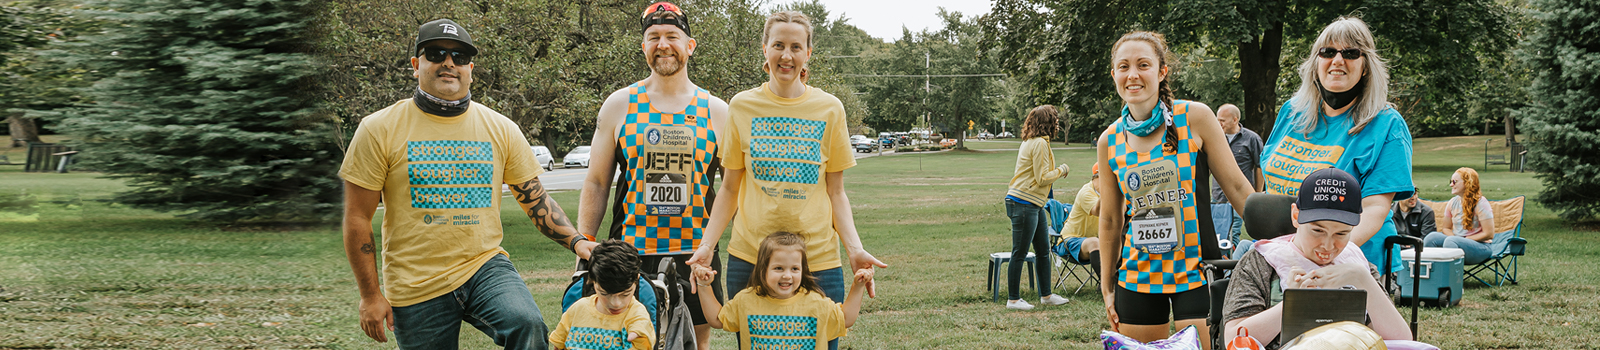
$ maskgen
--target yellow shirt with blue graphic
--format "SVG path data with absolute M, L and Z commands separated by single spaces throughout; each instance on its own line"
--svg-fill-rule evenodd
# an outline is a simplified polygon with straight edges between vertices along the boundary
M 754 290 L 748 289 L 739 293 L 724 306 L 718 316 L 724 330 L 740 333 L 741 343 L 750 350 L 811 349 L 826 348 L 829 341 L 846 335 L 848 329 L 843 326 L 844 314 L 841 305 L 833 302 L 824 295 L 802 289 L 799 294 L 786 299 L 758 296 Z
M 645 307 L 636 298 L 621 314 L 613 315 L 600 312 L 596 307 L 597 295 L 590 295 L 575 302 L 562 316 L 559 322 L 549 335 L 548 342 L 554 349 L 593 350 L 653 349 L 655 331 Z M 631 343 L 626 339 L 630 333 L 638 335 Z
M 393 307 L 409 306 L 453 291 L 470 279 L 482 265 L 496 254 L 507 254 L 500 246 L 503 235 L 500 217 L 500 188 L 502 183 L 520 184 L 534 179 L 542 173 L 525 136 L 514 122 L 487 107 L 474 103 L 464 114 L 453 117 L 442 117 L 424 113 L 409 98 L 363 118 L 352 139 L 339 173 L 341 178 L 365 189 L 381 192 L 385 210 L 382 221 L 383 291 Z
M 729 244 L 730 255 L 748 262 L 755 262 L 761 240 L 771 233 L 782 231 L 798 234 L 805 238 L 808 259 L 812 272 L 840 267 L 838 232 L 834 228 L 832 203 L 826 187 L 826 173 L 845 171 L 856 164 L 847 132 L 846 117 L 842 103 L 834 96 L 809 85 L 803 95 L 792 99 L 778 96 L 764 85 L 739 93 L 731 101 L 729 107 L 731 129 L 722 152 L 724 168 L 746 170 L 736 199 L 738 212 L 732 220 L 733 237 Z

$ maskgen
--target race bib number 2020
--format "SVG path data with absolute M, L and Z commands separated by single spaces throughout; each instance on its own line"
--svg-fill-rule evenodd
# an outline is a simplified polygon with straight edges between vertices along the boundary
M 684 176 L 680 174 L 666 173 L 651 173 L 646 175 L 645 188 L 645 202 L 650 215 L 680 215 L 688 204 L 689 192 L 688 185 Z

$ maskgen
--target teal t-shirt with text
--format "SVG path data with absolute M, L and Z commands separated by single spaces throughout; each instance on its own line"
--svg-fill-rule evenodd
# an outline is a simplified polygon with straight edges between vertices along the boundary
M 1295 111 L 1292 99 L 1283 105 L 1265 145 L 1260 167 L 1266 180 L 1267 193 L 1296 196 L 1304 177 L 1316 170 L 1329 167 L 1337 168 L 1352 175 L 1361 183 L 1364 197 L 1395 192 L 1395 198 L 1409 197 L 1414 190 L 1412 175 L 1412 138 L 1405 120 L 1392 108 L 1384 108 L 1359 133 L 1349 134 L 1354 122 L 1347 113 L 1336 116 L 1324 116 L 1318 111 Z M 1396 235 L 1391 216 L 1385 214 L 1385 221 L 1375 235 L 1360 246 L 1368 261 L 1381 268 L 1383 260 L 1382 242 L 1388 237 Z M 1315 129 L 1304 133 L 1293 123 L 1303 113 L 1316 113 L 1319 120 Z M 1390 253 L 1391 272 L 1399 271 L 1401 266 L 1398 247 Z

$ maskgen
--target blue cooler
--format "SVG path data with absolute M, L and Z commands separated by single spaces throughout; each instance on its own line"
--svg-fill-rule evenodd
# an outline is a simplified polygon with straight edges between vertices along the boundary
M 1414 250 L 1408 249 L 1401 251 L 1404 269 L 1398 278 L 1400 287 L 1399 297 L 1403 300 L 1409 300 L 1417 288 L 1412 286 L 1414 274 L 1419 278 L 1417 283 L 1421 288 L 1416 292 L 1419 299 L 1441 307 L 1445 307 L 1458 304 L 1462 296 L 1464 269 L 1464 252 L 1459 248 L 1429 247 L 1424 249 L 1421 255 L 1421 265 L 1415 272 L 1411 271 L 1416 256 Z

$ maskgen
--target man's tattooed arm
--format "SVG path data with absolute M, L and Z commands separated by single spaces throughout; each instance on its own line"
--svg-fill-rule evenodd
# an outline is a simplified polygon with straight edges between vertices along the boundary
M 563 210 L 548 194 L 537 178 L 524 183 L 510 186 L 519 204 L 538 228 L 541 233 L 565 247 L 571 250 L 578 236 L 575 227 L 571 224 Z

